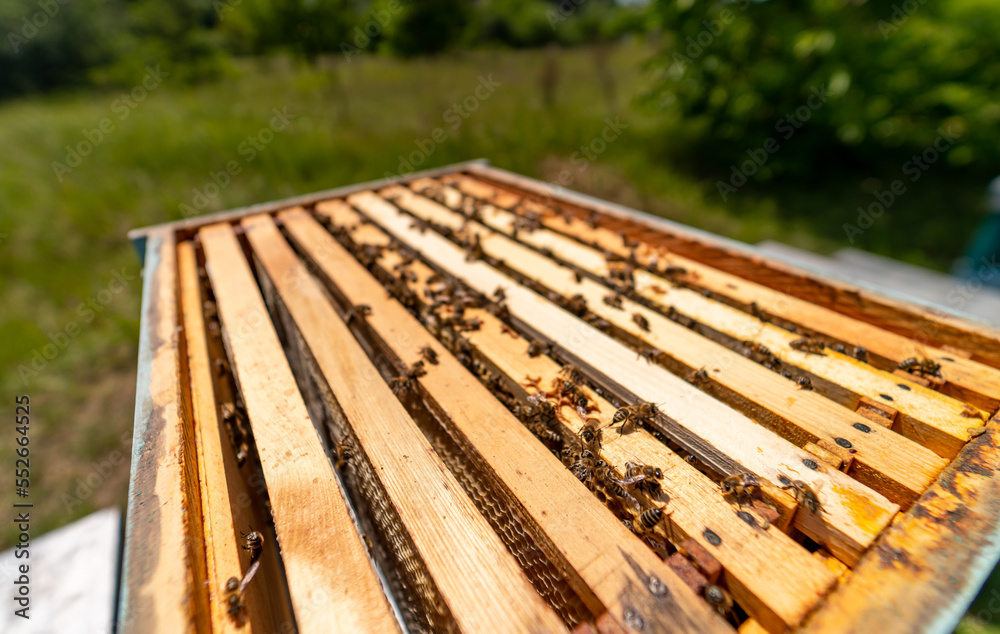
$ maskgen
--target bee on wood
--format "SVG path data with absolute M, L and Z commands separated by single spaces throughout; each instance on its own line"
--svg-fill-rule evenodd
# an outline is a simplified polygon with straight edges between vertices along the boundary
M 588 323 L 594 327 L 604 332 L 609 332 L 611 328 L 611 324 L 606 320 L 595 315 L 591 314 L 587 314 L 582 318 Z
M 580 271 L 574 271 L 574 277 L 575 281 L 577 284 L 582 283 L 583 277 Z
M 501 286 L 497 286 L 492 295 L 493 300 L 497 302 L 502 302 L 506 300 L 506 296 L 504 288 Z
M 245 608 L 239 588 L 240 588 L 240 580 L 235 576 L 229 578 L 225 585 L 225 591 L 224 600 L 227 607 L 227 612 L 230 617 L 239 623 L 245 618 L 243 612 Z
M 714 584 L 708 584 L 704 590 L 704 595 L 706 602 L 728 621 L 732 613 L 733 605 L 733 600 L 730 594 L 725 590 L 719 586 Z
M 855 359 L 864 363 L 868 363 L 868 353 L 866 349 L 860 346 L 855 346 L 852 351 L 852 355 Z
M 810 378 L 806 376 L 800 376 L 796 381 L 796 382 L 800 390 L 813 390 L 813 386 Z
M 364 318 L 368 317 L 371 314 L 372 310 L 370 306 L 366 304 L 359 304 L 346 311 L 344 322 L 349 324 L 353 319 Z
M 594 469 L 596 465 L 596 459 L 594 453 L 588 450 L 584 450 L 580 454 L 570 469 L 578 479 L 591 489 L 594 479 Z
M 638 358 L 645 358 L 650 363 L 654 362 L 660 359 L 664 354 L 661 350 L 651 347 L 644 347 L 638 350 Z
M 655 528 L 665 517 L 664 507 L 660 507 L 656 508 L 650 509 L 640 514 L 638 521 L 639 527 L 645 532 L 652 532 Z
M 549 350 L 549 345 L 537 339 L 534 339 L 529 345 L 527 352 L 530 357 L 534 358 L 547 353 Z
M 395 377 L 390 380 L 390 386 L 394 394 L 397 396 L 408 393 L 414 388 L 413 382 L 420 377 L 426 375 L 426 371 L 422 360 L 416 362 L 411 366 L 407 366 L 403 363 L 399 364 L 401 372 L 401 376 Z
M 687 377 L 687 381 L 697 386 L 702 385 L 709 380 L 709 376 L 705 368 L 702 368 L 692 373 Z
M 664 276 L 670 278 L 672 282 L 677 277 L 686 275 L 688 272 L 685 268 L 678 266 L 673 265 L 669 265 L 664 269 L 663 274 Z
M 439 364 L 437 352 L 429 346 L 424 346 L 419 349 L 419 352 L 423 358 L 429 363 L 433 365 L 437 365 Z
M 603 436 L 603 432 L 601 428 L 597 426 L 594 422 L 588 421 L 582 428 L 579 435 L 584 444 L 584 446 L 595 454 L 599 452 Z
M 659 496 L 662 489 L 660 482 L 663 478 L 663 474 L 661 468 L 639 463 L 625 462 L 625 479 L 620 482 L 626 486 L 634 486 L 638 489 L 652 496 Z
M 941 365 L 933 360 L 927 358 L 923 358 L 919 360 L 911 357 L 900 363 L 898 369 L 925 377 L 941 377 Z
M 567 467 L 571 467 L 579 458 L 579 453 L 571 447 L 565 447 L 560 452 L 560 461 Z
M 621 284 L 629 288 L 634 286 L 634 267 L 626 262 L 613 261 L 607 263 L 609 273 L 608 278 L 611 283 L 616 284 Z
M 560 375 L 577 384 L 581 383 L 586 379 L 577 367 L 571 364 L 567 364 L 562 367 L 559 372 Z
M 806 353 L 822 355 L 826 346 L 822 341 L 806 337 L 801 338 L 790 341 L 789 346 L 792 348 Z
M 533 430 L 536 435 L 553 450 L 560 451 L 564 448 L 564 440 L 561 434 L 550 428 L 543 426 L 539 426 L 537 429 Z
M 837 343 L 830 347 L 835 352 L 842 354 L 846 354 L 846 348 L 844 344 L 840 343 Z
M 587 313 L 587 305 L 586 300 L 582 294 L 575 294 L 567 300 L 565 307 L 570 312 L 580 317 Z
M 622 503 L 623 506 L 634 513 L 639 513 L 641 508 L 636 498 L 629 493 L 626 488 L 613 478 L 607 476 L 604 483 L 604 489 L 610 496 Z
M 649 321 L 640 313 L 637 312 L 632 314 L 632 321 L 638 325 L 643 331 L 650 332 Z
M 762 344 L 749 340 L 741 342 L 745 349 L 744 352 L 744 356 L 750 358 L 753 352 L 765 356 L 770 355 L 770 350 Z
M 652 403 L 643 402 L 633 406 L 625 406 L 618 409 L 615 413 L 612 420 L 612 425 L 620 425 L 619 432 L 620 435 L 630 433 L 655 416 L 657 409 Z
M 817 494 L 806 482 L 799 480 L 792 480 L 789 485 L 781 485 L 781 489 L 791 490 L 796 501 L 806 507 L 812 513 L 818 513 L 821 509 L 821 504 Z
M 622 239 L 623 247 L 629 249 L 637 247 L 639 243 L 636 241 L 631 241 L 628 236 L 624 231 L 620 235 Z
M 617 293 L 615 293 L 604 296 L 602 301 L 607 305 L 613 308 L 622 310 L 622 301 L 623 299 L 621 295 Z
M 484 250 L 481 244 L 481 240 L 479 234 L 475 234 L 466 249 L 466 254 L 465 258 L 466 262 L 471 262 L 476 260 L 485 259 L 486 255 Z
M 754 474 L 746 472 L 741 472 L 727 477 L 722 480 L 720 484 L 721 489 L 724 495 L 733 495 L 741 503 L 745 500 L 750 500 L 758 490 L 760 485 L 758 478 Z

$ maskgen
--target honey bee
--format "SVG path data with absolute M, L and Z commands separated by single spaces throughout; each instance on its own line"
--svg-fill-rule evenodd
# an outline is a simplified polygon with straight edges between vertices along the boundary
M 227 612 L 231 618 L 239 622 L 243 621 L 243 611 L 245 607 L 239 590 L 240 584 L 240 580 L 236 577 L 230 577 L 225 584 L 225 602 L 227 606 Z
M 758 478 L 754 474 L 747 472 L 741 472 L 727 477 L 722 480 L 720 484 L 721 489 L 724 495 L 734 495 L 741 504 L 743 500 L 751 499 L 758 489 L 760 484 Z
M 655 416 L 657 412 L 656 406 L 651 403 L 643 402 L 633 406 L 626 406 L 618 409 L 615 413 L 612 420 L 612 425 L 620 425 L 619 434 L 621 435 L 630 433 Z
M 660 482 L 663 478 L 662 470 L 658 467 L 639 463 L 625 462 L 625 479 L 620 482 L 626 486 L 635 485 L 637 489 L 645 492 L 650 495 L 655 497 L 659 495 L 662 490 Z
M 607 305 L 613 308 L 622 309 L 622 303 L 623 299 L 621 295 L 617 293 L 615 293 L 604 296 L 602 301 Z
M 709 380 L 709 376 L 705 368 L 702 368 L 692 373 L 686 378 L 689 382 L 697 386 L 701 385 Z
M 641 528 L 644 532 L 652 532 L 655 527 L 665 518 L 664 507 L 659 507 L 645 511 L 639 516 L 638 523 Z
M 505 291 L 502 286 L 497 286 L 492 295 L 493 299 L 497 302 L 501 302 L 505 301 L 506 297 Z
M 650 363 L 654 362 L 661 358 L 664 354 L 661 350 L 650 347 L 644 347 L 638 350 L 638 355 L 640 358 L 644 358 Z
M 637 500 L 628 492 L 626 488 L 617 481 L 612 478 L 605 478 L 604 487 L 608 494 L 623 504 L 626 508 L 637 514 L 641 508 Z
M 216 369 L 218 376 L 222 377 L 229 373 L 229 364 L 225 359 L 219 358 L 214 359 L 214 365 Z
M 678 266 L 673 265 L 669 265 L 663 270 L 663 275 L 667 277 L 672 279 L 677 277 L 686 275 L 688 272 L 685 268 Z
M 806 353 L 822 355 L 826 346 L 822 341 L 806 337 L 801 338 L 790 341 L 789 346 L 792 348 Z
M 721 615 L 728 620 L 732 612 L 733 606 L 733 600 L 730 594 L 718 585 L 710 584 L 704 588 L 704 596 L 707 602 Z
M 572 447 L 567 447 L 562 449 L 560 453 L 560 459 L 565 467 L 571 467 L 579 458 L 579 454 Z
M 367 317 L 371 314 L 372 310 L 370 306 L 366 304 L 359 304 L 346 311 L 344 322 L 349 323 L 354 319 L 358 319 Z
M 433 365 L 438 365 L 439 362 L 437 353 L 434 349 L 429 346 L 424 346 L 419 349 L 419 352 L 424 359 L 429 363 Z
M 866 349 L 860 346 L 855 346 L 852 351 L 852 356 L 859 361 L 866 363 L 868 362 L 868 353 Z
M 806 376 L 800 376 L 796 382 L 800 389 L 805 390 L 813 390 L 813 386 L 810 378 Z
M 575 294 L 567 300 L 565 307 L 568 311 L 581 318 L 587 311 L 587 305 L 586 300 L 582 294 Z
M 649 322 L 642 314 L 638 313 L 633 313 L 632 317 L 632 321 L 638 325 L 642 330 L 648 332 L 650 331 Z
M 566 377 L 569 380 L 575 383 L 582 383 L 584 380 L 584 376 L 576 366 L 568 364 L 562 367 L 559 374 Z
M 250 552 L 251 560 L 253 562 L 257 560 L 261 553 L 263 548 L 263 538 L 260 532 L 252 531 L 248 533 L 243 533 L 244 540 L 243 549 Z
M 835 343 L 831 348 L 833 351 L 841 354 L 845 354 L 846 352 L 846 348 L 844 344 L 840 343 Z
M 549 345 L 535 338 L 530 344 L 527 351 L 529 356 L 533 358 L 539 356 L 548 352 L 549 348 Z
M 940 364 L 928 358 L 921 358 L 920 360 L 910 357 L 899 364 L 898 368 L 906 372 L 919 375 L 925 377 L 941 377 Z
M 588 421 L 583 427 L 579 433 L 579 435 L 583 442 L 586 448 L 595 453 L 599 452 L 603 436 L 603 432 L 601 428 L 597 426 L 594 422 Z
M 337 443 L 336 448 L 336 455 L 335 466 L 339 471 L 343 471 L 347 466 L 353 457 L 349 444 L 345 439 L 345 441 Z
M 821 509 L 821 505 L 818 496 L 814 490 L 810 488 L 808 484 L 800 480 L 792 480 L 789 485 L 781 485 L 781 489 L 791 490 L 796 501 L 803 505 L 812 513 L 818 513 Z

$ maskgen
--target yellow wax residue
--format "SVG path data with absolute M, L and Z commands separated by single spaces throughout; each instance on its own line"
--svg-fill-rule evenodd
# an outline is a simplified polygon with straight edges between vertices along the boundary
M 874 503 L 866 497 L 860 495 L 852 489 L 835 484 L 832 488 L 834 492 L 840 496 L 847 511 L 857 526 L 867 533 L 876 534 L 883 529 L 891 518 L 888 510 Z

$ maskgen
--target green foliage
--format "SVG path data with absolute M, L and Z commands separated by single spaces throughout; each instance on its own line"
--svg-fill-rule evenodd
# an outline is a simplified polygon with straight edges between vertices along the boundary
M 782 174 L 803 178 L 821 178 L 818 160 L 876 172 L 899 168 L 906 160 L 933 144 L 941 129 L 959 137 L 947 152 L 947 164 L 977 171 L 994 170 L 1000 155 L 997 127 L 1000 113 L 996 98 L 1000 87 L 1000 5 L 987 0 L 955 0 L 944 4 L 921 0 L 876 0 L 860 3 L 843 0 L 806 0 L 796 11 L 779 2 L 659 0 L 653 9 L 656 22 L 669 37 L 655 65 L 659 78 L 647 99 L 662 110 L 675 110 L 685 121 L 680 151 L 716 173 L 748 158 L 746 153 L 773 138 L 781 147 L 754 176 L 760 181 Z M 821 105 L 812 109 L 809 98 L 818 92 L 826 97 Z
M 458 42 L 469 22 L 470 14 L 468 3 L 464 0 L 408 0 L 403 2 L 401 14 L 391 20 L 385 31 L 386 42 L 392 51 L 403 56 L 410 56 L 439 53 L 451 47 Z

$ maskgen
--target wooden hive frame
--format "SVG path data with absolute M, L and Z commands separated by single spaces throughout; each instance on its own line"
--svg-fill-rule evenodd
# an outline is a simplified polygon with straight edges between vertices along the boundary
M 145 264 L 135 436 L 119 614 L 120 630 L 149 632 L 508 631 L 949 632 L 996 561 L 1000 513 L 997 411 L 1000 406 L 1000 333 L 951 315 L 803 272 L 724 239 L 474 162 L 138 230 L 130 234 Z M 756 481 L 746 496 L 726 495 L 720 484 L 727 476 Z M 654 405 L 651 415 L 622 430 L 620 417 L 645 402 Z M 906 371 L 909 357 L 940 364 L 940 373 Z M 582 461 L 591 426 L 603 430 L 590 463 Z M 657 467 L 662 478 L 634 478 L 636 463 Z M 796 480 L 817 497 L 818 509 L 796 492 Z

